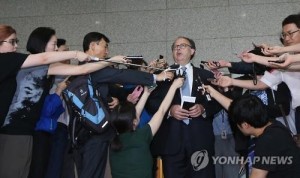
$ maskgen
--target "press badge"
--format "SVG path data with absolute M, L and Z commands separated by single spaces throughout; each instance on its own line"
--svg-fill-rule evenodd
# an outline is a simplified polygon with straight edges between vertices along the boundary
M 225 130 L 223 130 L 221 134 L 221 138 L 223 139 L 227 139 L 227 134 Z

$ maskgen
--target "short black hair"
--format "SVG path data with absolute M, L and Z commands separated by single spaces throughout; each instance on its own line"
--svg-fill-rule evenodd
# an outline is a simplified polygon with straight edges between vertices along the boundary
M 282 27 L 288 24 L 295 24 L 299 29 L 300 27 L 300 14 L 294 14 L 287 16 L 282 22 Z
M 101 33 L 97 32 L 91 32 L 87 34 L 86 34 L 83 41 L 83 51 L 85 52 L 89 50 L 89 46 L 91 42 L 96 42 L 101 40 L 102 38 L 105 42 L 109 43 L 110 41 L 108 37 Z
M 57 47 L 59 48 L 61 46 L 66 44 L 66 40 L 61 38 L 57 39 Z
M 261 128 L 265 126 L 270 120 L 268 117 L 266 106 L 263 103 L 257 96 L 247 94 L 241 96 L 236 99 L 234 99 L 230 106 L 228 111 L 229 117 L 235 124 L 240 125 L 245 122 L 255 128 Z
M 54 29 L 49 27 L 39 27 L 34 30 L 33 30 L 28 39 L 26 47 L 27 51 L 31 53 L 31 54 L 35 54 L 45 52 L 45 51 L 47 44 L 53 35 L 57 34 L 56 33 Z

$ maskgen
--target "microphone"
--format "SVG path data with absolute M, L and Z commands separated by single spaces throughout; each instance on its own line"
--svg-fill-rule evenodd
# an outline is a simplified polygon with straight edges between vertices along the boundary
M 198 82 L 197 80 L 198 84 L 197 92 L 198 91 L 200 91 L 201 89 L 202 95 L 204 95 L 206 100 L 209 101 L 211 101 L 212 100 L 210 95 L 205 89 L 203 86 L 203 85 L 200 75 L 198 74 L 197 78 Z
M 179 69 L 180 65 L 175 63 L 173 65 L 169 66 L 169 70 L 170 69 L 176 70 Z

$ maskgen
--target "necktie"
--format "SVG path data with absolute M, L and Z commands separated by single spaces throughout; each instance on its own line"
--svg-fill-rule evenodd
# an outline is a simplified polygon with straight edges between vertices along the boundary
M 186 71 L 186 67 L 183 67 L 181 68 L 183 72 L 183 75 L 185 75 L 185 79 L 184 83 L 182 87 L 182 95 L 185 96 L 190 96 L 190 91 L 189 82 L 188 75 Z
M 180 68 L 182 69 L 183 75 L 185 75 L 185 79 L 184 83 L 182 87 L 182 96 L 190 96 L 190 92 L 189 81 L 188 76 L 186 70 L 187 68 L 185 67 Z M 183 122 L 188 125 L 189 123 L 189 119 L 184 119 Z

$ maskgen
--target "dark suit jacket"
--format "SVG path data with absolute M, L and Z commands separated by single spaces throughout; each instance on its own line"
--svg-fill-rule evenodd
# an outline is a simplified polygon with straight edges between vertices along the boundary
M 104 103 L 107 103 L 107 97 L 109 93 L 109 84 L 116 84 L 114 83 L 121 84 L 134 84 L 139 85 L 137 84 L 144 85 L 153 85 L 154 79 L 153 80 L 153 75 L 149 73 L 139 71 L 126 69 L 117 69 L 109 67 L 96 71 L 91 74 L 93 85 L 98 91 L 100 94 L 100 96 Z
M 99 93 L 104 105 L 106 106 L 108 111 L 108 105 L 109 97 L 111 97 L 109 94 L 109 85 L 114 83 L 123 84 L 127 83 L 130 84 L 151 85 L 153 85 L 154 80 L 153 75 L 149 73 L 132 70 L 124 69 L 117 69 L 109 67 L 107 67 L 100 70 L 91 73 L 92 82 L 95 89 L 97 89 L 98 93 Z M 110 129 L 106 132 L 103 133 L 97 136 L 101 137 L 101 139 L 105 140 L 109 140 L 113 137 L 115 133 L 114 128 L 113 130 L 111 126 Z
M 229 67 L 228 69 L 230 73 L 241 74 L 255 75 L 254 74 L 254 70 L 257 75 L 263 75 L 264 73 L 268 68 L 265 66 L 260 64 L 254 63 L 247 63 L 243 61 L 239 61 L 241 62 L 231 62 L 232 67 Z
M 204 149 L 210 150 L 213 155 L 214 146 L 213 148 L 214 138 L 212 124 L 212 116 L 220 110 L 220 106 L 215 100 L 209 101 L 205 100 L 205 96 L 201 95 L 199 91 L 197 91 L 198 86 L 202 84 L 200 83 L 209 84 L 206 78 L 213 78 L 213 74 L 206 70 L 194 67 L 193 68 L 193 82 L 192 91 L 191 95 L 196 97 L 196 103 L 203 105 L 206 111 L 206 117 L 204 118 L 201 116 L 191 119 L 189 123 L 188 127 L 190 139 L 191 144 L 194 151 Z M 167 118 L 165 117 L 161 126 L 154 138 L 151 147 L 153 155 L 175 154 L 180 151 L 183 146 L 183 126 L 185 126 L 183 122 L 171 117 Z M 165 95 L 169 88 L 167 88 L 165 83 L 164 87 L 158 88 L 152 99 L 151 97 L 148 102 L 151 106 L 151 101 L 160 102 L 158 101 L 159 93 L 163 93 Z M 172 104 L 179 104 L 180 106 L 181 101 L 180 90 L 178 89 L 173 100 Z M 152 111 L 156 109 L 147 109 L 148 110 Z M 198 77 L 198 76 L 200 76 L 200 81 Z

